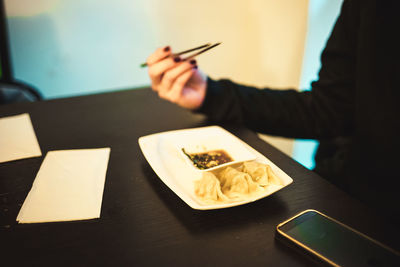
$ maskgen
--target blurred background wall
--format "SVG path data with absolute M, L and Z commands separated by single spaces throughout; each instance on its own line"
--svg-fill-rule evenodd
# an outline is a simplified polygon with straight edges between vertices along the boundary
M 168 1 L 156 0 L 5 0 L 9 28 L 11 55 L 15 78 L 33 84 L 48 99 L 140 87 L 149 85 L 149 80 L 145 69 L 140 69 L 139 65 L 159 46 L 169 45 L 176 51 L 209 42 L 223 42 L 220 46 L 198 58 L 199 67 L 213 78 L 229 78 L 235 81 L 260 87 L 308 89 L 311 81 L 317 78 L 319 66 L 319 55 L 338 13 L 342 0 L 250 0 L 246 1 L 210 0 L 197 1 L 173 0 Z M 293 140 L 260 135 L 264 139 L 271 143 L 309 168 L 313 167 L 312 155 L 315 145 L 315 141 Z

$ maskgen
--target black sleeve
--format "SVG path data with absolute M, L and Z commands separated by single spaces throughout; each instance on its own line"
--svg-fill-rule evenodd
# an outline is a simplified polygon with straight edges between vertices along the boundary
M 210 78 L 208 80 L 207 94 L 202 106 L 198 111 L 207 115 L 211 121 L 230 121 L 241 123 L 258 132 L 296 138 L 310 138 L 315 139 L 328 138 L 339 135 L 348 135 L 352 130 L 355 100 L 354 91 L 354 84 L 356 52 L 356 34 L 357 8 L 352 1 L 344 1 L 341 12 L 321 57 L 321 67 L 318 80 L 312 83 L 312 87 L 310 91 L 299 92 L 295 90 L 273 90 L 268 88 L 262 89 L 237 84 L 228 80 L 222 80 L 216 81 Z

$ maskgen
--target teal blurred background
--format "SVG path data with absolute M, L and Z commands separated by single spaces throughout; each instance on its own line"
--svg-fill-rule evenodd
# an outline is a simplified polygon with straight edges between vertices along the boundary
M 25 81 L 40 89 L 45 98 L 54 98 L 94 93 L 109 90 L 142 86 L 149 83 L 145 71 L 138 71 L 138 63 L 144 59 L 143 55 L 150 53 L 156 44 L 152 38 L 151 29 L 151 23 L 146 15 L 146 1 L 136 1 L 134 9 L 125 7 L 131 7 L 130 1 L 117 0 L 113 1 L 96 0 L 84 1 L 77 0 L 51 1 L 34 1 L 6 0 L 6 10 L 9 15 L 8 19 L 11 54 L 15 78 Z
M 165 43 L 159 43 L 160 30 L 154 25 L 154 20 L 159 14 L 160 10 L 154 7 L 162 2 L 154 0 L 116 0 L 112 1 L 100 0 L 39 0 L 35 1 L 23 0 L 5 0 L 8 20 L 11 56 L 15 78 L 31 84 L 40 90 L 46 99 L 80 95 L 145 86 L 150 85 L 146 70 L 137 67 L 157 47 Z M 311 81 L 316 79 L 320 65 L 319 56 L 339 12 L 342 0 L 308 0 L 307 33 L 299 89 L 309 89 Z M 296 140 L 292 152 L 292 157 L 310 169 L 315 165 L 312 158 L 315 149 L 316 141 Z M 253 6 L 257 5 L 258 1 L 252 1 Z M 178 0 L 170 2 L 180 4 Z
M 303 58 L 303 62 L 299 88 L 303 90 L 309 90 L 311 82 L 318 78 L 318 71 L 320 68 L 320 55 L 330 34 L 332 28 L 340 11 L 343 0 L 309 0 L 308 26 L 305 49 Z M 313 140 L 295 140 L 292 153 L 292 157 L 309 169 L 313 169 L 315 165 L 313 158 L 318 142 Z

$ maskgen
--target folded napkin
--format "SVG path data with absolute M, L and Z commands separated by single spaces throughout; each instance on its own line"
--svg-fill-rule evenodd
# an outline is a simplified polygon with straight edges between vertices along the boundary
M 20 223 L 33 223 L 80 220 L 91 219 L 100 217 L 102 199 L 107 167 L 110 153 L 110 148 L 100 148 L 98 149 L 66 150 L 54 151 L 48 152 L 38 172 L 31 189 L 22 206 L 16 220 Z
M 25 113 L 24 114 L 2 118 L 0 118 L 0 163 L 15 160 L 33 157 L 41 156 L 41 152 L 33 127 L 30 118 L 29 114 Z

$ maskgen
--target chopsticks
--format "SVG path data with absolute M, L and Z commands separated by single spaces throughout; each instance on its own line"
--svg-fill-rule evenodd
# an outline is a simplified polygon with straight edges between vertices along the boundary
M 202 45 L 197 47 L 186 50 L 176 53 L 170 55 L 166 57 L 174 57 L 178 56 L 195 51 L 201 49 L 203 50 L 201 50 L 183 59 L 183 60 L 187 60 L 195 57 L 217 46 L 222 43 L 216 43 L 212 45 L 209 43 Z M 143 68 L 149 65 L 147 63 L 143 63 L 139 66 Z

